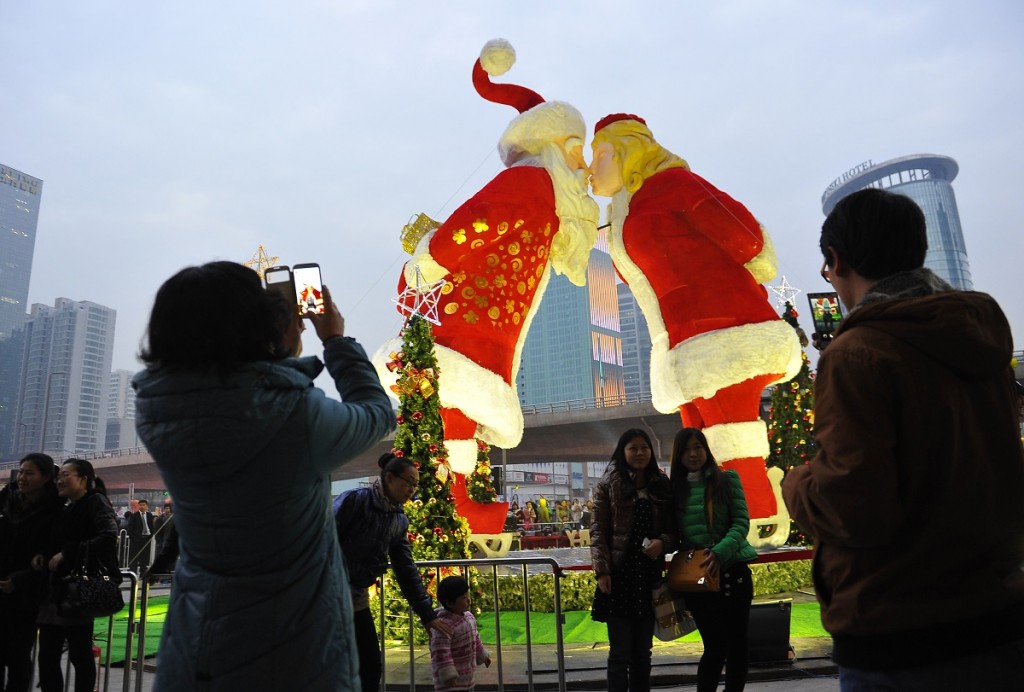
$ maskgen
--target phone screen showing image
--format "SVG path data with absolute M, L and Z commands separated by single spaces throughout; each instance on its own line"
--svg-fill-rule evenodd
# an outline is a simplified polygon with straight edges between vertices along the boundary
M 295 293 L 300 315 L 304 316 L 317 315 L 322 315 L 324 311 L 323 289 L 319 265 L 314 264 L 302 264 L 293 266 L 293 277 L 295 288 Z
M 831 336 L 837 327 L 843 316 L 842 309 L 837 294 L 833 293 L 816 293 L 808 294 L 815 330 L 820 336 Z

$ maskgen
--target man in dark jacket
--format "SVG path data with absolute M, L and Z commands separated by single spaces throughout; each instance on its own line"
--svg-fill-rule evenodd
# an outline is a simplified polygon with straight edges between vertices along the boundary
M 815 538 L 814 577 L 824 625 L 833 636 L 842 689 L 1005 689 L 1008 681 L 1024 679 L 1024 581 L 1020 567 L 1024 557 L 1024 468 L 1010 374 L 1012 339 L 1007 319 L 990 295 L 955 290 L 923 266 L 927 245 L 924 215 L 909 197 L 869 188 L 843 199 L 825 221 L 819 242 L 825 259 L 822 274 L 850 310 L 820 360 L 816 384 L 815 438 L 820 451 L 809 464 L 790 471 L 782 490 L 793 518 Z
M 131 561 L 130 568 L 139 575 L 150 565 L 152 552 L 151 542 L 154 531 L 154 516 L 149 510 L 148 501 L 139 499 L 138 510 L 128 514 L 127 523 L 127 531 L 129 539 L 129 558 Z

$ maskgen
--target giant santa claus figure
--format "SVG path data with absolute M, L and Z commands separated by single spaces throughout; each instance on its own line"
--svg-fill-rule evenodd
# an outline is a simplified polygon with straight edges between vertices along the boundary
M 523 419 L 514 380 L 527 332 L 553 270 L 584 286 L 590 250 L 596 240 L 599 207 L 589 195 L 582 148 L 587 132 L 581 113 L 567 103 L 545 101 L 539 94 L 518 85 L 492 83 L 490 77 L 504 74 L 515 61 L 515 52 L 505 40 L 488 41 L 473 69 L 473 86 L 486 100 L 515 107 L 520 113 L 508 126 L 497 145 L 505 169 L 451 215 L 439 228 L 421 237 L 399 283 L 400 295 L 407 286 L 445 281 L 437 311 L 440 324 L 434 328 L 445 441 L 452 470 L 465 474 L 473 471 L 477 456 L 476 438 L 503 448 L 515 447 L 522 439 Z M 386 368 L 390 353 L 401 351 L 400 339 L 385 343 L 373 359 L 384 382 L 396 379 Z
M 737 471 L 743 483 L 752 522 L 750 537 L 755 539 L 760 524 L 776 524 L 780 527 L 770 539 L 755 543 L 780 544 L 789 536 L 788 515 L 780 498 L 781 470 L 771 483 L 763 461 L 769 452 L 766 427 L 758 413 L 763 388 L 794 377 L 802 361 L 797 333 L 777 315 L 768 302 L 763 283 L 776 276 L 775 257 L 768 234 L 744 206 L 691 171 L 687 163 L 658 144 L 643 120 L 635 115 L 615 114 L 596 123 L 591 181 L 594 194 L 613 198 L 609 210 L 611 255 L 618 273 L 629 285 L 648 322 L 652 342 L 651 369 L 652 404 L 661 412 L 680 411 L 684 426 L 702 428 L 720 465 Z

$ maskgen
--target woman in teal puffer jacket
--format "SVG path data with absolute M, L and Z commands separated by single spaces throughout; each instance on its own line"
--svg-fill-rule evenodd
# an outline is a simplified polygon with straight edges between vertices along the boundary
M 680 550 L 705 549 L 703 562 L 712 576 L 720 575 L 721 591 L 714 593 L 686 593 L 686 604 L 693 615 L 704 644 L 704 652 L 698 666 L 698 692 L 715 692 L 724 663 L 726 667 L 726 692 L 739 692 L 744 688 L 748 664 L 748 622 L 753 593 L 751 574 L 748 563 L 758 556 L 746 538 L 749 528 L 749 515 L 739 475 L 734 470 L 722 471 L 713 457 L 704 433 L 694 428 L 684 428 L 676 435 L 671 458 L 671 478 L 679 532 Z
M 297 308 L 274 304 L 254 271 L 228 261 L 184 269 L 165 283 L 158 292 L 148 328 L 148 345 L 142 356 L 148 367 L 135 378 L 138 433 L 153 457 L 174 500 L 180 555 L 160 646 L 155 691 L 301 690 L 305 691 L 359 690 L 351 598 L 331 516 L 328 472 L 372 446 L 395 426 L 391 404 L 361 346 L 343 335 L 344 323 L 325 286 L 325 314 L 311 319 L 324 347 L 324 361 L 343 401 L 327 398 L 312 382 L 324 366 L 317 358 L 288 358 L 298 344 Z

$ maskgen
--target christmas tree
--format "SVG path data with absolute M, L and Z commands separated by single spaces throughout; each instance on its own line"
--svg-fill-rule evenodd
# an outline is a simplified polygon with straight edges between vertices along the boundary
M 409 520 L 408 537 L 414 560 L 468 559 L 467 538 L 470 532 L 467 522 L 457 514 L 451 488 L 452 476 L 443 439 L 443 430 L 437 386 L 437 366 L 430 323 L 418 315 L 412 315 L 402 332 L 402 352 L 392 353 L 387 367 L 400 376 L 392 388 L 399 396 L 398 426 L 392 453 L 416 460 L 419 472 L 419 485 L 416 495 L 403 508 Z M 395 579 L 386 581 L 386 637 L 407 640 L 409 623 L 408 604 L 402 596 Z M 457 570 L 429 570 L 421 571 L 428 593 L 435 597 L 438 579 Z M 418 642 L 426 641 L 426 631 L 416 626 L 412 634 Z
M 457 515 L 451 490 L 452 474 L 446 455 L 437 385 L 437 365 L 430 322 L 415 314 L 403 329 L 403 351 L 393 355 L 388 367 L 400 375 L 394 387 L 400 395 L 398 421 L 393 453 L 417 460 L 420 475 L 418 495 L 403 508 L 410 521 L 409 531 L 413 557 L 418 560 L 461 559 L 468 557 L 467 546 L 468 527 L 464 519 Z
M 791 381 L 775 385 L 772 394 L 768 426 L 770 453 L 766 463 L 769 467 L 777 466 L 787 473 L 790 469 L 808 462 L 814 456 L 816 447 L 813 436 L 814 416 L 814 379 L 806 353 L 802 353 L 802 364 L 799 372 Z M 807 338 L 797 322 L 797 314 L 791 302 L 787 300 L 780 316 L 798 332 L 802 348 L 807 346 Z M 793 545 L 808 545 L 811 539 L 799 527 L 795 522 L 791 522 L 790 533 L 787 543 Z
M 488 504 L 495 502 L 497 498 L 497 493 L 493 483 L 492 473 L 489 458 L 490 446 L 481 440 L 477 440 L 478 453 L 476 466 L 473 472 L 467 479 L 467 496 L 477 503 Z

